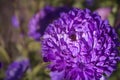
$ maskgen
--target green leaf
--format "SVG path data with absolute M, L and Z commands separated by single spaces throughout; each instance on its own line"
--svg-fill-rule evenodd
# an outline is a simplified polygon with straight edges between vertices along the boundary
M 8 54 L 3 47 L 0 47 L 0 60 L 3 61 L 8 62 L 9 64 L 10 58 L 8 55 Z
M 38 75 L 36 74 L 40 72 L 39 71 L 43 70 L 48 64 L 49 63 L 41 63 L 43 64 L 38 64 L 35 68 L 34 66 L 33 72 L 32 70 L 33 75 Z

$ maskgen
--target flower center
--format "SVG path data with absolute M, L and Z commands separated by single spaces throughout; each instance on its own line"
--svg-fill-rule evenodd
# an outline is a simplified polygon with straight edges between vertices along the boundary
M 76 35 L 75 34 L 71 34 L 69 37 L 72 41 L 76 41 Z

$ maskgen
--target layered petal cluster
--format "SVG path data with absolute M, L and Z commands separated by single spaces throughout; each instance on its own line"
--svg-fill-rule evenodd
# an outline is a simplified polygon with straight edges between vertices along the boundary
M 60 18 L 60 13 L 63 12 L 67 12 L 71 9 L 67 7 L 55 7 L 47 6 L 42 9 L 31 18 L 29 22 L 28 28 L 28 32 L 29 36 L 30 36 L 34 39 L 38 41 L 39 41 L 41 36 L 43 35 L 45 30 L 49 23 L 51 23 L 53 20 L 58 18 L 59 16 Z
M 4 80 L 21 80 L 22 77 L 28 68 L 29 67 L 29 63 L 28 59 L 23 59 L 25 60 L 15 61 L 13 63 L 9 65 L 7 71 L 6 72 L 6 76 Z
M 119 47 L 118 43 L 118 39 L 117 34 L 116 34 L 114 29 L 110 26 L 108 21 L 106 20 L 102 20 L 100 16 L 95 12 L 92 13 L 90 10 L 86 9 L 83 10 L 75 8 L 66 13 L 62 13 L 61 16 L 50 24 L 48 26 L 46 29 L 41 43 L 42 47 L 42 55 L 45 62 L 50 62 L 49 68 L 52 72 L 59 73 L 64 77 L 60 79 L 63 80 L 100 80 L 100 79 L 103 75 L 107 77 L 109 77 L 114 70 L 116 69 L 116 65 L 120 58 L 119 56 L 118 47 Z

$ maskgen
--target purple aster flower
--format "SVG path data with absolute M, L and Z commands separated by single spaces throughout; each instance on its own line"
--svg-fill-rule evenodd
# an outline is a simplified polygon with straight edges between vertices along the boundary
M 22 77 L 24 73 L 25 73 L 29 66 L 29 62 L 28 59 L 23 59 L 25 60 L 15 61 L 11 64 L 9 65 L 7 71 L 6 72 L 6 76 L 4 80 L 21 80 Z
M 13 27 L 18 28 L 20 26 L 19 21 L 16 15 L 15 15 L 11 17 L 13 18 L 11 20 Z
M 62 13 L 60 17 L 52 22 L 53 23 L 49 24 L 43 36 L 41 44 L 42 44 L 42 55 L 45 62 L 50 62 L 49 66 L 48 67 L 52 72 L 56 72 L 61 73 L 62 71 L 63 80 L 100 80 L 100 78 L 104 75 L 107 77 L 109 77 L 116 68 L 116 65 L 120 58 L 119 56 L 118 49 L 119 45 L 118 44 L 118 39 L 117 34 L 116 34 L 114 29 L 110 26 L 108 21 L 106 20 L 102 20 L 100 16 L 96 13 L 92 13 L 90 10 L 86 9 L 83 10 L 74 8 L 75 9 L 73 9 L 67 13 Z
M 99 8 L 95 11 L 97 12 L 98 12 L 98 13 L 101 17 L 103 20 L 107 19 L 110 14 L 111 10 L 111 8 L 107 7 L 105 8 Z
M 53 21 L 55 19 L 59 17 L 61 12 L 67 12 L 71 9 L 70 8 L 64 7 L 58 7 L 56 8 L 54 7 L 47 6 L 41 10 L 31 18 L 31 19 L 28 26 L 29 31 L 28 32 L 29 36 L 33 37 L 34 39 L 39 41 L 41 36 L 43 35 L 45 30 L 49 23 Z

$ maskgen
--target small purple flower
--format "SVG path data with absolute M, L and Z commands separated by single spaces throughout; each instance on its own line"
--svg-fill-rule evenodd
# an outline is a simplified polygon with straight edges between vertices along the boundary
M 98 12 L 99 16 L 100 15 L 102 19 L 103 20 L 107 19 L 110 14 L 111 10 L 111 8 L 106 7 L 104 8 L 99 8 L 95 11 Z
M 67 12 L 71 9 L 70 8 L 64 7 L 58 7 L 56 8 L 54 7 L 47 6 L 41 10 L 36 14 L 32 17 L 29 23 L 28 28 L 29 32 L 28 30 L 29 37 L 30 36 L 36 40 L 38 40 L 39 41 L 41 36 L 43 35 L 45 30 L 49 23 L 53 21 L 55 19 L 59 17 L 61 12 Z
M 12 17 L 11 22 L 13 26 L 13 27 L 18 28 L 19 28 L 20 24 L 19 25 L 19 21 L 16 15 L 15 15 L 13 16 Z
M 50 62 L 49 66 L 47 67 L 53 72 L 57 72 L 57 74 L 61 73 L 62 72 L 61 76 L 64 76 L 60 79 L 63 80 L 100 80 L 104 74 L 107 77 L 109 77 L 116 68 L 116 65 L 120 58 L 118 50 L 119 45 L 118 44 L 118 37 L 114 30 L 109 24 L 107 20 L 102 20 L 100 16 L 96 13 L 92 13 L 90 10 L 86 9 L 83 10 L 74 8 L 76 9 L 73 9 L 67 13 L 62 13 L 61 16 L 50 24 L 48 26 L 46 29 L 41 42 L 42 48 L 42 55 L 45 62 Z M 56 80 L 58 80 L 57 77 Z
M 6 76 L 4 80 L 21 80 L 22 77 L 24 73 L 25 73 L 29 66 L 29 62 L 28 59 L 23 59 L 25 60 L 15 61 L 11 64 L 9 65 L 7 71 L 6 72 Z

